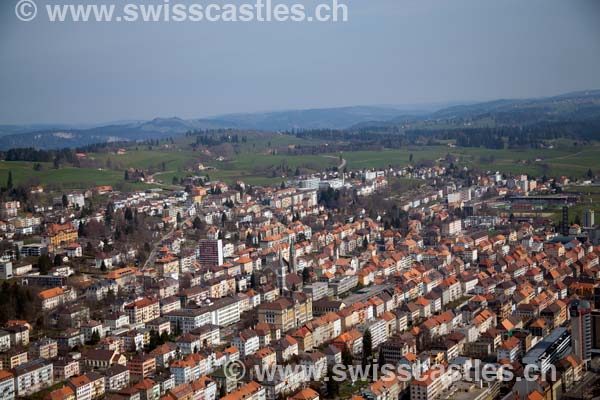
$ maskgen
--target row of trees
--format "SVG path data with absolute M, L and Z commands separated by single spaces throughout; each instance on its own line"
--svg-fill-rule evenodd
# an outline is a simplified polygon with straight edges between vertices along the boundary
M 557 122 L 542 122 L 528 125 L 500 126 L 492 128 L 480 127 L 426 130 L 422 129 L 408 130 L 406 134 L 408 138 L 421 137 L 427 137 L 439 140 L 455 140 L 457 145 L 463 147 L 482 147 L 492 149 L 538 148 L 543 145 L 545 141 L 563 138 L 578 140 L 599 140 L 600 122 L 593 120 L 580 122 L 565 121 Z
M 38 309 L 36 304 L 34 295 L 29 287 L 19 285 L 15 282 L 11 283 L 4 281 L 0 287 L 0 324 L 4 325 L 8 320 L 13 319 L 36 320 Z
M 196 136 L 196 145 L 213 146 L 225 143 L 231 143 L 236 144 L 241 142 L 246 144 L 247 140 L 246 136 L 242 136 L 240 140 L 238 133 L 233 135 L 223 135 L 219 136 L 213 135 L 200 135 Z
M 1 157 L 6 161 L 20 161 L 43 162 L 56 162 L 60 163 L 64 162 L 72 164 L 77 164 L 78 160 L 76 156 L 76 151 L 72 149 L 48 150 L 43 150 L 32 148 L 14 148 L 0 154 Z

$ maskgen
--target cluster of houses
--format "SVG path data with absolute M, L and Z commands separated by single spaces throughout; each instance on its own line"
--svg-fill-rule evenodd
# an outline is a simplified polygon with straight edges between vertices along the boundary
M 44 321 L 8 320 L 0 330 L 0 399 L 26 398 L 40 392 L 50 400 L 139 399 L 315 400 L 336 395 L 324 380 L 333 366 L 344 363 L 358 366 L 374 358 L 382 365 L 407 366 L 421 377 L 407 380 L 393 373 L 372 379 L 354 391 L 353 399 L 397 399 L 405 394 L 413 400 L 479 399 L 499 398 L 501 391 L 507 399 L 553 399 L 579 384 L 596 346 L 590 323 L 585 339 L 571 340 L 571 331 L 587 323 L 569 308 L 588 298 L 591 319 L 600 299 L 600 248 L 578 230 L 565 235 L 546 222 L 518 221 L 497 217 L 493 231 L 467 219 L 486 216 L 471 205 L 490 193 L 520 195 L 544 188 L 545 184 L 525 177 L 506 178 L 498 174 L 481 175 L 475 184 L 448 183 L 439 188 L 446 169 L 437 167 L 355 172 L 304 178 L 286 188 L 252 187 L 215 182 L 175 192 L 152 190 L 120 194 L 105 186 L 91 192 L 110 198 L 115 213 L 129 211 L 154 218 L 159 239 L 146 264 L 132 264 L 139 248 L 112 246 L 115 237 L 94 245 L 94 257 L 82 262 L 86 242 L 79 234 L 81 224 L 93 219 L 106 224 L 106 210 L 96 210 L 78 217 L 73 208 L 85 206 L 86 193 L 73 193 L 61 199 L 68 211 L 49 209 L 37 216 L 23 213 L 18 202 L 2 203 L 3 239 L 14 239 L 15 250 L 5 252 L 0 265 L 0 279 L 16 279 L 32 288 Z M 408 222 L 400 228 L 388 225 L 382 216 L 338 215 L 319 201 L 319 190 L 353 188 L 357 195 L 378 195 L 392 177 L 408 177 L 426 182 L 429 186 L 398 207 L 406 212 Z M 556 381 L 536 380 L 526 387 L 510 382 L 465 379 L 481 363 L 523 371 L 524 360 L 544 373 L 552 363 L 562 373 Z M 46 273 L 35 270 L 29 260 L 46 255 L 63 260 Z M 248 373 L 234 378 L 227 373 L 227 364 L 240 361 Z M 297 365 L 266 377 L 254 372 L 279 365 Z M 21 240 L 29 234 L 40 242 Z M 457 365 L 459 371 L 442 366 Z

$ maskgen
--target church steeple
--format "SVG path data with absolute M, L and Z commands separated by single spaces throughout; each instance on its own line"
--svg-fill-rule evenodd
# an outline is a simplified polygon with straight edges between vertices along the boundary
M 283 258 L 282 252 L 280 248 L 279 253 L 279 258 L 277 268 L 277 273 L 278 285 L 283 295 L 283 292 L 287 289 L 286 278 L 288 271 L 288 266 Z
M 293 236 L 290 237 L 290 238 L 288 255 L 289 253 L 289 263 L 288 261 L 289 267 L 289 272 L 295 274 L 297 273 L 296 261 L 295 252 L 295 241 Z

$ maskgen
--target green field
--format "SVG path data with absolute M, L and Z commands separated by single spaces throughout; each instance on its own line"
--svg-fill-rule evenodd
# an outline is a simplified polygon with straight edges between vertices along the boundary
M 124 185 L 124 170 L 131 167 L 153 172 L 157 181 L 169 186 L 175 177 L 180 179 L 186 176 L 208 174 L 212 180 L 221 180 L 231 183 L 240 180 L 256 185 L 277 184 L 299 172 L 306 175 L 340 165 L 339 154 L 293 155 L 287 153 L 287 146 L 319 144 L 289 135 L 256 133 L 247 135 L 246 143 L 240 142 L 235 148 L 229 144 L 210 148 L 210 152 L 193 151 L 191 145 L 195 139 L 191 137 L 178 138 L 176 143 L 153 148 L 129 146 L 125 155 L 111 153 L 91 153 L 87 155 L 96 168 L 80 168 L 65 166 L 55 170 L 50 163 L 42 163 L 42 171 L 34 171 L 32 162 L 0 162 L 0 185 L 7 181 L 8 170 L 12 171 L 14 184 L 41 184 L 45 186 L 64 188 L 83 188 L 100 185 Z M 400 149 L 388 149 L 380 151 L 360 151 L 344 152 L 342 156 L 347 162 L 346 167 L 350 170 L 408 165 L 412 153 L 412 165 L 426 162 L 433 164 L 451 154 L 456 165 L 484 171 L 499 171 L 504 173 L 555 176 L 565 175 L 577 179 L 582 178 L 591 167 L 594 173 L 599 173 L 600 143 L 585 146 L 575 146 L 567 141 L 558 140 L 554 149 L 502 150 L 451 147 L 447 144 L 428 146 L 412 146 Z M 195 169 L 199 162 L 217 169 L 205 171 Z M 147 187 L 149 185 L 128 183 L 128 187 Z M 219 155 L 224 155 L 224 161 L 216 161 Z M 273 149 L 277 149 L 280 153 L 272 155 Z
M 291 174 L 295 173 L 296 168 L 300 168 L 301 172 L 316 172 L 339 165 L 339 158 L 320 155 L 297 156 L 245 153 L 234 157 L 230 160 L 221 162 L 217 161 L 213 161 L 208 164 L 217 169 L 214 170 L 202 171 L 195 172 L 200 175 L 208 175 L 213 180 L 222 180 L 231 183 L 241 179 L 248 184 L 259 185 L 267 185 L 280 182 L 288 178 L 283 177 L 279 174 L 273 176 L 272 167 L 283 167 L 288 168 Z M 159 179 L 166 183 L 171 182 L 174 175 L 180 178 L 193 173 L 179 170 L 159 174 Z
M 596 221 L 600 218 L 600 186 L 572 186 L 565 188 L 565 191 L 570 191 L 582 194 L 581 195 L 581 201 L 577 204 L 569 209 L 569 219 L 570 223 L 574 223 L 577 215 L 582 224 L 584 220 L 584 214 L 587 209 L 591 209 L 595 211 Z M 557 213 L 556 220 L 560 220 L 560 213 Z
M 113 168 L 125 169 L 130 167 L 137 168 L 146 169 L 150 168 L 161 169 L 164 163 L 165 170 L 175 170 L 184 168 L 188 163 L 201 159 L 201 154 L 192 151 L 180 149 L 148 150 L 141 147 L 137 151 L 134 149 L 128 150 L 126 154 L 121 155 L 102 153 L 104 154 L 90 153 L 89 157 L 104 164 L 110 163 Z
M 123 180 L 123 173 L 119 171 L 69 167 L 61 167 L 58 169 L 53 169 L 51 163 L 42 163 L 42 171 L 34 171 L 32 162 L 0 161 L 0 182 L 3 186 L 7 180 L 9 171 L 12 172 L 13 180 L 14 184 L 27 184 L 36 185 L 40 184 L 44 186 L 50 185 L 54 185 L 66 188 L 83 188 L 101 185 L 113 185 Z
M 221 166 L 223 170 L 254 171 L 259 171 L 270 167 L 274 165 L 286 165 L 291 168 L 302 167 L 311 168 L 316 170 L 320 170 L 339 165 L 339 158 L 336 156 L 310 155 L 294 156 L 277 154 L 277 155 L 249 154 L 243 154 L 230 161 Z
M 558 176 L 565 175 L 580 178 L 590 169 L 598 168 L 598 161 L 600 157 L 600 145 L 596 144 L 587 148 L 567 147 L 559 147 L 554 149 L 502 150 L 497 150 L 478 148 L 460 148 L 444 146 L 425 146 L 391 150 L 346 152 L 343 156 L 348 162 L 348 169 L 381 167 L 403 165 L 409 164 L 409 155 L 413 153 L 413 164 L 425 161 L 434 161 L 445 157 L 449 154 L 457 158 L 456 164 L 482 170 L 497 171 L 516 174 L 521 173 L 536 176 Z

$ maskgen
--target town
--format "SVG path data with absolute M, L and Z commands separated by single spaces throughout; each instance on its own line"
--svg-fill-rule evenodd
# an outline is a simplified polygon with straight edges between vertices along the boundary
M 340 154 L 340 168 L 291 177 L 277 185 L 261 186 L 210 180 L 205 174 L 181 180 L 181 190 L 156 187 L 127 191 L 90 183 L 90 188 L 46 195 L 43 183 L 30 187 L 20 200 L 4 199 L 0 206 L 1 259 L 0 264 L 0 399 L 93 400 L 97 399 L 142 400 L 317 400 L 321 399 L 408 400 L 543 400 L 591 398 L 600 394 L 595 356 L 600 354 L 600 230 L 584 194 L 598 187 L 592 173 L 587 181 L 472 171 L 454 166 L 451 160 L 439 160 L 433 165 L 348 170 Z M 336 380 L 334 374 L 358 368 L 369 369 L 367 374 Z M 495 379 L 483 379 L 481 371 L 495 368 Z M 409 378 L 396 372 L 401 365 L 411 371 Z M 500 379 L 508 369 L 515 374 L 509 379 Z

